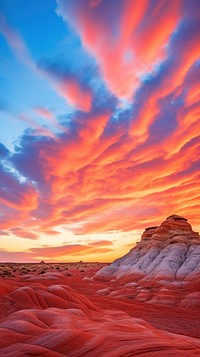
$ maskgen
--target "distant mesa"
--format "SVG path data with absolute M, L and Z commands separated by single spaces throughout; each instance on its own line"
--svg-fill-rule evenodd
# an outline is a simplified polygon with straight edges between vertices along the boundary
M 154 304 L 175 304 L 185 307 L 193 308 L 200 307 L 200 238 L 199 233 L 193 231 L 187 219 L 176 214 L 172 214 L 163 222 L 158 226 L 153 226 L 146 228 L 141 237 L 141 240 L 132 248 L 128 254 L 116 260 L 108 266 L 104 267 L 96 273 L 93 280 L 118 281 L 119 287 L 117 291 L 110 290 L 107 294 L 113 297 L 123 296 Z
M 41 260 L 39 264 L 46 264 L 45 261 L 42 260 L 42 262 Z

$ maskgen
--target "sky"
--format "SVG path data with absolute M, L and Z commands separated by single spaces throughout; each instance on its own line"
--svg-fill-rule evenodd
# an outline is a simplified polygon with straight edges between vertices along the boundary
M 35 0 L 1 0 L 0 5 L 0 261 L 36 262 L 41 260 L 66 262 L 81 261 L 94 261 L 109 262 L 129 251 L 146 227 L 158 225 L 169 215 L 177 214 L 187 218 L 195 231 L 200 230 L 199 216 L 200 158 L 200 11 L 199 0 Z

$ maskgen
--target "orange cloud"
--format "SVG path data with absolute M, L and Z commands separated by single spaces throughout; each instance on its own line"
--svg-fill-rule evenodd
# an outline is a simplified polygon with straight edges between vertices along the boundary
M 187 105 L 190 105 L 194 103 L 195 102 L 199 102 L 200 100 L 200 84 L 199 82 L 195 83 L 197 82 L 190 84 L 190 88 L 189 86 L 187 93 L 186 100 Z
M 100 153 L 103 149 L 99 140 L 101 136 L 110 117 L 110 113 L 105 113 L 92 116 L 94 115 L 89 115 L 88 118 L 82 121 L 78 122 L 77 137 L 71 138 L 69 140 L 59 143 L 56 147 L 56 156 L 50 157 L 47 152 L 43 159 L 47 162 L 49 169 L 49 174 L 55 173 L 61 179 L 58 179 L 59 185 L 63 182 L 64 186 L 66 183 L 66 174 L 70 180 L 74 180 L 76 173 L 74 176 L 74 171 L 80 169 L 90 163 L 98 157 Z M 53 185 L 54 193 L 56 189 L 56 182 Z M 65 180 L 61 180 L 63 176 Z
M 90 91 L 82 88 L 81 87 L 77 81 L 73 79 L 65 79 L 67 80 L 62 80 L 54 86 L 56 88 L 58 93 L 63 97 L 72 105 L 81 110 L 85 112 L 89 112 L 91 110 L 92 102 L 92 95 Z
M 10 232 L 25 238 L 29 229 L 33 239 L 40 232 L 53 236 L 59 234 L 62 229 L 71 230 L 77 235 L 103 232 L 128 231 L 159 223 L 173 212 L 190 218 L 192 224 L 198 225 L 198 210 L 199 206 L 198 189 L 200 183 L 199 170 L 199 145 L 200 119 L 199 92 L 194 64 L 200 56 L 198 44 L 199 34 L 194 35 L 187 43 L 181 40 L 182 27 L 177 28 L 182 18 L 180 1 L 156 1 L 154 6 L 148 1 L 128 1 L 120 2 L 119 23 L 116 32 L 116 22 L 108 15 L 105 19 L 105 26 L 102 26 L 103 15 L 102 7 L 106 2 L 94 2 L 81 11 L 82 2 L 75 4 L 78 8 L 74 15 L 66 11 L 64 15 L 80 33 L 83 45 L 95 56 L 107 85 L 116 96 L 130 98 L 135 88 L 139 89 L 127 111 L 112 97 L 105 92 L 105 101 L 102 105 L 94 103 L 90 90 L 84 89 L 77 80 L 48 78 L 58 93 L 83 112 L 73 113 L 73 118 L 67 122 L 67 129 L 55 138 L 37 126 L 33 133 L 34 139 L 24 134 L 13 160 L 14 164 L 30 183 L 28 189 L 12 184 L 1 191 L 2 213 L 5 218 L 2 222 L 2 228 L 10 228 Z M 33 248 L 31 252 L 33 258 L 40 256 L 51 257 L 56 252 L 58 258 L 70 254 L 75 256 L 101 253 L 110 251 L 112 242 L 103 240 L 81 245 L 54 247 Z M 40 106 L 36 112 L 50 121 L 52 113 Z M 148 73 L 156 66 L 155 72 L 141 84 L 141 76 Z M 21 116 L 20 120 L 26 120 L 31 126 L 35 125 L 27 116 Z M 157 65 L 168 56 L 168 60 Z M 174 29 L 178 31 L 171 36 Z
M 0 220 L 0 226 L 1 230 L 6 230 L 6 235 L 8 235 L 10 229 L 12 229 L 12 227 L 15 227 L 21 224 L 27 220 L 29 216 L 29 212 L 28 209 L 25 213 L 25 211 L 17 211 L 17 209 L 10 209 L 5 206 L 4 205 L 6 204 L 4 203 L 2 213 L 1 211 L 2 216 Z M 27 229 L 29 229 L 28 227 Z
M 87 156 L 81 163 L 88 162 L 87 167 L 75 170 L 66 166 L 62 178 L 58 176 L 54 176 L 52 183 L 53 191 L 52 203 L 54 206 L 54 211 L 52 217 L 47 220 L 47 226 L 52 227 L 61 224 L 71 224 L 77 222 L 81 226 L 73 229 L 76 234 L 85 234 L 113 230 L 130 230 L 138 227 L 139 222 L 145 220 L 145 208 L 139 208 L 145 206 L 146 199 L 151 196 L 153 192 L 157 192 L 153 202 L 161 201 L 166 202 L 166 197 L 162 194 L 172 186 L 175 190 L 190 178 L 195 186 L 196 184 L 196 173 L 189 169 L 191 165 L 190 157 L 198 158 L 199 144 L 194 142 L 190 147 L 184 147 L 166 160 L 164 149 L 161 155 L 161 149 L 148 148 L 150 157 L 149 161 L 147 148 L 143 148 L 140 154 L 141 156 L 139 160 L 138 151 L 132 155 L 132 160 L 115 161 L 115 154 L 114 152 L 114 161 L 110 154 L 109 159 L 113 163 L 102 165 L 94 165 L 92 162 L 93 157 Z M 176 212 L 176 200 L 172 205 L 168 204 L 168 208 L 166 214 L 170 213 L 170 209 Z M 162 208 L 152 216 L 152 219 L 166 211 L 163 203 Z M 151 220 L 150 207 L 153 201 L 149 201 L 147 205 L 149 221 Z M 60 165 L 58 160 L 54 170 L 52 165 L 52 171 L 59 172 L 57 165 Z M 177 169 L 182 174 L 176 175 Z M 120 205 L 122 207 L 121 211 L 117 210 Z M 153 204 L 152 211 L 154 211 L 155 204 Z M 91 151 L 87 151 L 88 156 Z M 74 196 L 74 192 L 79 193 Z M 190 171 L 184 173 L 187 169 Z M 80 145 L 79 150 L 82 152 Z
M 180 58 L 178 69 L 177 67 L 174 73 L 174 81 L 176 81 L 176 86 L 181 85 L 188 71 L 191 67 L 200 57 L 200 49 L 198 45 L 198 44 L 200 40 L 200 35 L 197 30 L 196 34 L 192 36 L 192 38 L 185 48 L 181 55 L 181 60 Z
M 146 69 L 162 59 L 166 56 L 166 50 L 165 48 L 169 41 L 171 35 L 178 24 L 180 20 L 181 16 L 181 0 L 175 0 L 169 5 L 169 1 L 156 2 L 154 7 L 148 18 L 141 31 L 133 36 L 133 48 L 136 54 L 136 58 L 143 64 L 143 67 L 145 63 L 147 67 Z M 132 2 L 132 11 L 134 11 L 134 3 Z M 138 1 L 138 5 L 141 3 Z
M 108 252 L 110 252 L 113 250 L 110 248 L 104 248 L 100 246 L 94 247 L 87 245 L 75 244 L 71 244 L 73 245 L 67 245 L 50 247 L 32 248 L 29 250 L 32 255 L 36 258 L 37 257 L 42 257 L 50 259 L 51 258 L 55 258 L 59 260 L 60 257 L 68 256 L 81 255 L 96 254 Z M 104 245 L 103 243 L 102 246 Z
M 0 198 L 0 202 L 8 207 L 18 210 L 28 212 L 37 208 L 38 204 L 38 194 L 35 190 L 30 187 L 31 188 L 26 188 L 26 192 L 20 192 L 20 194 L 17 192 L 7 192 L 6 194 L 2 194 Z
M 191 108 L 186 112 L 184 114 L 184 112 L 180 114 L 179 119 L 179 125 L 176 131 L 171 137 L 171 138 L 166 141 L 166 147 L 168 144 L 168 150 L 166 151 L 169 151 L 168 157 L 170 157 L 181 150 L 184 146 L 185 145 L 194 139 L 199 137 L 200 129 L 200 106 L 195 107 Z
M 19 227 L 15 228 L 14 228 L 9 231 L 16 236 L 21 237 L 19 238 L 32 239 L 34 240 L 39 238 L 39 235 L 38 235 L 34 233 L 29 230 L 24 229 Z
M 166 1 L 156 3 L 154 7 L 154 11 L 150 11 L 150 5 L 149 1 L 141 0 L 132 1 L 128 0 L 122 5 L 118 37 L 114 36 L 114 24 L 112 16 L 106 24 L 100 2 L 99 6 L 99 16 L 95 8 L 88 11 L 87 6 L 83 10 L 81 4 L 76 7 L 76 11 L 73 12 L 64 5 L 62 1 L 57 2 L 59 6 L 58 11 L 78 32 L 84 45 L 91 54 L 94 55 L 100 67 L 104 78 L 110 90 L 118 97 L 130 98 L 140 82 L 141 75 L 151 70 L 166 54 L 165 48 L 168 43 L 170 36 L 179 22 L 181 17 L 181 2 L 177 0 L 170 4 Z M 146 24 L 142 23 L 145 18 Z
M 56 262 L 64 260 L 66 261 L 70 261 L 79 259 L 83 257 L 87 261 L 88 256 L 88 255 L 92 255 L 92 261 L 98 259 L 100 254 L 110 253 L 114 250 L 110 248 L 94 247 L 90 247 L 86 245 L 74 244 L 75 245 L 61 246 L 50 247 L 32 248 L 23 252 L 14 252 L 0 249 L 0 258 L 1 262 L 38 262 L 42 260 L 40 259 L 45 259 L 45 261 Z M 105 255 L 103 260 L 105 262 Z M 88 260 L 91 261 L 91 258 Z
M 51 206 L 51 210 L 41 222 L 32 221 L 32 229 L 39 225 L 42 231 L 52 229 L 60 225 L 68 226 L 77 234 L 86 234 L 104 231 L 123 230 L 128 231 L 142 226 L 147 220 L 146 216 L 148 215 L 148 222 L 165 218 L 172 211 L 181 213 L 180 197 L 184 194 L 184 188 L 179 195 L 174 194 L 179 191 L 179 187 L 186 187 L 184 183 L 190 182 L 191 186 L 195 187 L 198 182 L 195 165 L 198 155 L 199 146 L 198 141 L 192 141 L 193 129 L 187 126 L 189 122 L 186 118 L 185 130 L 189 129 L 189 136 L 184 139 L 188 138 L 178 151 L 167 157 L 166 148 L 170 144 L 171 136 L 159 146 L 142 146 L 132 151 L 132 146 L 126 142 L 125 150 L 119 151 L 119 144 L 114 152 L 110 151 L 108 163 L 101 161 L 95 163 L 94 157 L 103 155 L 96 149 L 101 141 L 103 131 L 109 116 L 103 116 L 88 118 L 85 126 L 80 126 L 77 137 L 74 137 L 72 141 L 66 140 L 62 143 L 56 144 L 57 151 L 55 157 L 49 156 L 49 151 L 45 152 L 44 161 L 48 163 L 47 168 L 52 191 L 52 195 L 47 198 L 47 207 Z M 165 208 L 167 197 L 165 193 L 172 188 L 175 199 L 168 202 L 167 209 Z M 121 159 L 116 161 L 116 150 L 118 150 Z M 190 200 L 191 190 L 183 198 Z M 177 145 L 175 133 L 173 147 Z M 71 154 L 72 147 L 76 151 Z M 67 156 L 70 151 L 69 162 Z M 178 145 L 180 139 L 178 135 Z M 130 153 L 129 158 L 126 156 Z

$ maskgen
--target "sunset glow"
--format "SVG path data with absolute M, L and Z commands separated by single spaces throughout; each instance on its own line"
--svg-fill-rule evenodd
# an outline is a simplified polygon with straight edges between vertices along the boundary
M 167 216 L 173 213 L 188 218 L 195 230 L 199 231 L 200 143 L 200 5 L 198 0 L 116 0 L 51 0 L 47 3 L 37 0 L 30 3 L 25 0 L 2 0 L 0 7 L 0 206 L 0 261 L 32 262 L 37 261 L 92 261 L 109 262 L 129 251 L 146 227 L 160 224 Z

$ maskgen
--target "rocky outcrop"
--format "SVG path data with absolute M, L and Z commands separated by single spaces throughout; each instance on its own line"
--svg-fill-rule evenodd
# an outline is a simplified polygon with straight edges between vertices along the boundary
M 118 293 L 112 291 L 108 293 L 112 296 L 124 295 L 122 289 L 126 288 L 126 293 L 130 297 L 143 301 L 155 303 L 179 304 L 186 307 L 200 307 L 200 297 L 199 293 L 200 285 L 200 237 L 198 233 L 193 231 L 191 226 L 188 222 L 187 219 L 177 215 L 170 215 L 160 226 L 147 228 L 142 235 L 141 240 L 129 253 L 113 262 L 112 264 L 103 268 L 94 276 L 94 280 L 118 281 L 119 285 Z

